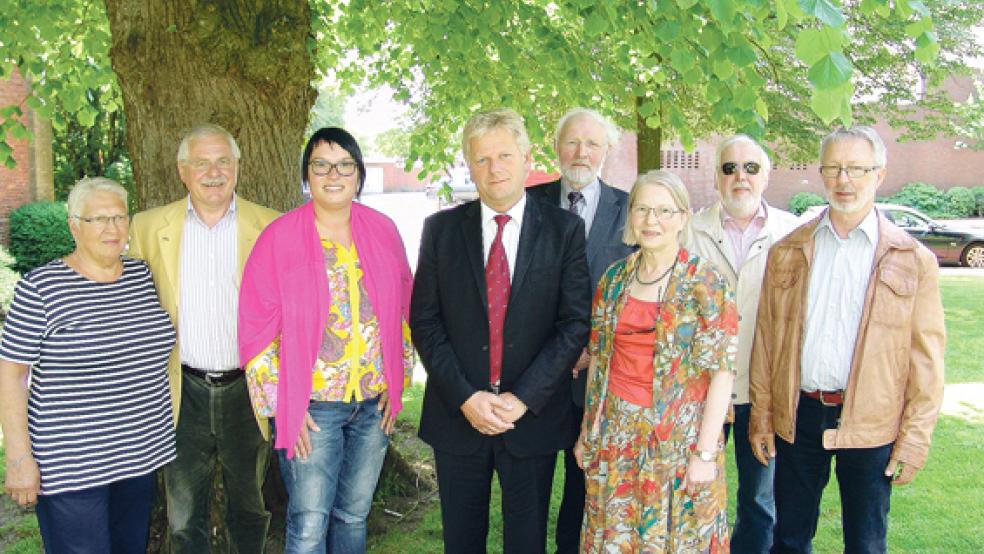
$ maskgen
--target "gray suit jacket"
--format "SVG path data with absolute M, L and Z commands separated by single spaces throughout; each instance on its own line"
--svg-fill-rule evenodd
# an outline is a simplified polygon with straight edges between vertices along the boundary
M 587 259 L 591 286 L 593 291 L 605 270 L 613 263 L 634 251 L 634 247 L 627 246 L 622 241 L 623 229 L 627 222 L 628 210 L 628 194 L 621 190 L 612 187 L 600 180 L 601 187 L 598 205 L 587 240 Z M 530 197 L 554 206 L 561 206 L 562 183 L 558 180 L 528 188 L 527 192 Z M 586 372 L 582 371 L 577 379 L 572 380 L 572 394 L 575 405 L 583 407 L 586 379 Z

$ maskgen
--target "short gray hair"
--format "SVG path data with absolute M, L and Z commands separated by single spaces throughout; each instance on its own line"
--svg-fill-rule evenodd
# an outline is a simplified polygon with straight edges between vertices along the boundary
M 604 130 L 609 147 L 613 148 L 619 143 L 621 136 L 621 129 L 610 120 L 595 110 L 582 107 L 576 107 L 565 113 L 558 122 L 554 135 L 554 144 L 555 148 L 559 147 L 560 139 L 563 130 L 567 123 L 576 118 L 581 117 L 587 117 L 601 126 Z
M 82 216 L 81 212 L 92 193 L 97 192 L 108 192 L 118 196 L 126 210 L 128 196 L 127 191 L 118 183 L 111 179 L 103 177 L 86 177 L 76 182 L 73 186 L 67 198 L 67 205 L 69 216 Z
M 660 186 L 665 188 L 670 194 L 677 209 L 682 211 L 689 217 L 691 211 L 689 195 L 686 187 L 681 178 L 674 173 L 664 170 L 652 170 L 638 176 L 630 191 L 627 204 L 631 213 L 634 206 L 640 190 L 643 186 Z M 630 246 L 635 246 L 638 242 L 630 224 L 627 219 L 622 238 L 623 243 Z M 681 246 L 687 243 L 689 239 L 689 222 L 683 226 L 678 239 Z
M 470 158 L 470 140 L 477 138 L 497 129 L 506 129 L 512 134 L 521 151 L 525 154 L 530 152 L 530 141 L 525 126 L 523 117 L 510 108 L 499 108 L 478 113 L 471 117 L 465 125 L 462 135 L 462 152 L 467 163 Z
M 760 158 L 759 162 L 766 176 L 768 175 L 772 168 L 770 159 L 764 148 L 756 141 L 749 136 L 744 134 L 736 134 L 719 143 L 715 151 L 715 181 L 721 175 L 721 157 L 726 150 L 733 145 L 740 143 L 748 144 L 756 149 L 759 153 Z
M 177 162 L 182 163 L 189 161 L 190 151 L 190 142 L 195 139 L 202 138 L 208 136 L 221 136 L 227 140 L 234 157 L 238 161 L 241 157 L 241 152 L 233 136 L 226 130 L 219 125 L 208 123 L 204 123 L 195 126 L 186 132 L 182 138 L 177 151 Z
M 885 167 L 887 163 L 887 151 L 884 143 L 877 131 L 869 126 L 858 125 L 847 128 L 842 127 L 830 133 L 821 141 L 820 150 L 820 159 L 822 160 L 826 149 L 831 142 L 847 139 L 860 139 L 868 142 L 872 149 L 875 164 L 880 167 Z

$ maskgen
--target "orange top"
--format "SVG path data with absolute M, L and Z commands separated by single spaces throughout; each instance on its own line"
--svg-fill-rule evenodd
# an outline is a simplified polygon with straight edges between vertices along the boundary
M 629 295 L 619 317 L 614 335 L 613 350 L 610 363 L 609 390 L 620 398 L 637 405 L 647 407 L 652 407 L 654 368 L 653 369 L 654 347 L 656 338 L 654 326 L 661 303 L 640 300 Z

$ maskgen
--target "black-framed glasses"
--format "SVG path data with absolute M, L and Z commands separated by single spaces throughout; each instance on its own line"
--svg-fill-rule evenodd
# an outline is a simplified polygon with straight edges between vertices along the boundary
M 128 225 L 131 217 L 127 215 L 101 216 L 85 217 L 77 215 L 71 217 L 100 229 L 107 227 L 111 223 L 117 227 Z
M 870 172 L 880 169 L 882 166 L 849 166 L 845 167 L 830 165 L 819 167 L 820 175 L 825 178 L 835 179 L 839 177 L 842 172 L 846 173 L 848 177 L 853 179 L 863 177 Z
M 651 213 L 657 220 L 662 221 L 666 220 L 678 213 L 681 213 L 685 210 L 679 210 L 669 206 L 661 206 L 651 207 L 643 205 L 634 205 L 631 209 L 633 215 L 640 218 L 646 218 Z
M 358 167 L 356 161 L 348 160 L 334 163 L 319 159 L 314 159 L 309 162 L 309 166 L 314 174 L 320 176 L 329 176 L 333 168 L 339 176 L 345 177 L 353 175 Z
M 721 170 L 723 174 L 728 176 L 736 174 L 740 166 L 747 175 L 756 175 L 760 172 L 762 167 L 760 163 L 752 161 L 748 161 L 739 165 L 737 162 L 726 162 L 721 165 Z

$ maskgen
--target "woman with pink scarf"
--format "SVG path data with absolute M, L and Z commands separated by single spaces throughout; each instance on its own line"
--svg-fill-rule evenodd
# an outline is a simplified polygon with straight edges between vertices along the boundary
M 277 219 L 261 233 L 246 264 L 240 292 L 238 341 L 254 408 L 260 416 L 275 418 L 275 447 L 289 496 L 285 552 L 364 552 L 367 516 L 397 414 L 401 408 L 401 392 L 410 382 L 414 360 L 407 321 L 412 278 L 401 237 L 390 218 L 355 201 L 364 186 L 366 172 L 361 151 L 355 139 L 342 128 L 321 128 L 309 139 L 302 157 L 302 176 L 313 199 Z

